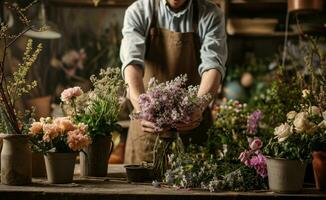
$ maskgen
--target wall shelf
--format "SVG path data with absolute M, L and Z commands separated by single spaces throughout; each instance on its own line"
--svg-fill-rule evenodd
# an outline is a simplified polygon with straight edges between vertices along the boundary
M 136 0 L 101 0 L 98 6 L 96 7 L 94 5 L 93 1 L 91 0 L 48 0 L 49 4 L 55 6 L 74 7 L 94 7 L 92 8 L 103 7 L 126 7 L 133 3 Z

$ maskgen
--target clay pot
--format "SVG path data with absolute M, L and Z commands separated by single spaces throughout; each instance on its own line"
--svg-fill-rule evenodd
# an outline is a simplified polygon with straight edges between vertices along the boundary
M 47 175 L 48 181 L 50 183 L 59 184 L 66 183 L 70 183 L 74 180 L 73 179 L 75 164 L 77 153 L 58 153 L 48 152 L 48 153 L 44 155 Z
M 325 190 L 326 188 L 326 152 L 320 151 L 314 151 L 312 155 L 313 155 L 313 162 L 312 160 L 313 166 L 315 180 L 317 190 Z
M 32 155 L 32 177 L 46 177 L 46 171 L 44 157 L 43 153 L 39 152 L 33 152 Z
M 43 96 L 45 97 L 41 97 L 32 99 L 26 101 L 26 106 L 30 109 L 33 107 L 35 107 L 35 117 L 37 120 L 41 118 L 42 117 L 47 117 L 49 116 L 51 111 L 50 107 L 52 96 Z
M 29 140 L 28 135 L 14 134 L 0 134 L 3 139 L 3 144 L 1 156 L 1 183 L 7 185 L 26 185 L 32 183 L 32 155 L 31 150 L 29 144 Z
M 299 160 L 291 160 L 281 159 L 267 158 L 267 165 L 268 177 L 269 187 L 271 191 L 279 193 L 294 193 L 299 192 L 302 188 L 303 185 L 305 172 L 307 163 Z
M 108 170 L 108 162 L 113 149 L 113 144 L 112 137 L 111 135 L 105 136 L 98 135 L 92 139 L 92 144 L 88 146 L 89 147 L 83 149 L 83 152 L 80 152 L 80 172 L 81 176 L 86 176 L 103 177 L 107 176 Z

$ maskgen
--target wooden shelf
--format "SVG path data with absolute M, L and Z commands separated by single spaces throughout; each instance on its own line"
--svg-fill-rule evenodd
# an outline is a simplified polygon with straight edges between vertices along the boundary
M 67 7 L 71 6 L 76 7 L 94 7 L 92 8 L 103 7 L 126 7 L 132 4 L 135 0 L 101 0 L 98 6 L 96 7 L 94 5 L 93 1 L 91 0 L 48 0 L 49 4 L 55 6 L 63 6 Z

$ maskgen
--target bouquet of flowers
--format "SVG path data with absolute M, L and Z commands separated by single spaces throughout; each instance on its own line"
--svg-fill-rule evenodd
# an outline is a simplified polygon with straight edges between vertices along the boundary
M 246 104 L 242 104 L 235 100 L 226 100 L 225 98 L 223 103 L 217 107 L 217 114 L 214 126 L 208 131 L 209 138 L 207 143 L 207 147 L 208 153 L 213 155 L 218 159 L 226 161 L 236 161 L 243 150 L 247 149 L 248 143 L 248 139 L 258 135 L 258 131 L 259 123 L 263 116 L 261 111 L 257 110 L 252 113 Z
M 187 75 L 182 75 L 177 77 L 173 80 L 162 83 L 160 83 L 153 77 L 149 82 L 147 92 L 139 96 L 139 103 L 141 112 L 132 114 L 131 119 L 140 119 L 150 121 L 155 124 L 155 129 L 158 133 L 163 130 L 171 130 L 172 133 L 179 123 L 190 123 L 192 113 L 197 109 L 202 109 L 203 105 L 210 99 L 209 95 L 199 97 L 197 96 L 198 88 L 197 86 L 190 86 L 186 87 Z M 154 173 L 158 179 L 162 178 L 168 166 L 167 155 L 173 153 L 177 156 L 183 151 L 183 146 L 180 137 L 176 134 L 174 138 L 160 138 L 160 134 L 158 134 L 154 149 Z
M 86 124 L 88 127 L 88 134 L 93 138 L 98 135 L 110 135 L 112 131 L 119 130 L 120 127 L 117 123 L 120 110 L 120 100 L 119 96 L 122 96 L 125 88 L 123 81 L 120 77 L 120 70 L 117 68 L 107 68 L 106 70 L 102 69 L 98 77 L 93 75 L 90 79 L 93 85 L 93 88 L 85 94 L 80 87 L 75 87 L 64 90 L 61 94 L 62 106 L 65 114 L 72 117 L 77 122 Z
M 325 134 L 326 122 L 323 115 L 325 115 L 325 111 L 323 111 L 317 106 L 312 105 L 310 100 L 312 96 L 310 90 L 302 90 L 302 96 L 306 103 L 302 104 L 298 111 L 290 111 L 286 116 L 288 120 L 275 128 L 274 133 L 275 137 L 270 140 L 268 145 L 265 147 L 265 151 L 266 155 L 277 158 L 283 158 L 293 160 L 306 160 L 310 158 L 311 152 L 312 138 L 316 137 L 316 136 Z
M 87 134 L 87 125 L 82 123 L 76 124 L 69 118 L 65 117 L 60 117 L 53 119 L 49 117 L 47 118 L 41 118 L 40 121 L 36 121 L 31 124 L 30 130 L 31 140 L 32 144 L 40 149 L 44 152 L 50 152 L 65 153 L 70 152 L 79 151 L 88 146 L 92 142 L 91 138 Z

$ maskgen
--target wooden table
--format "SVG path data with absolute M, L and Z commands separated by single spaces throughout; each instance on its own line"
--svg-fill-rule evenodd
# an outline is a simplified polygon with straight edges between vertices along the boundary
M 190 200 L 202 200 L 211 199 L 232 200 L 236 199 L 251 200 L 260 199 L 264 200 L 275 199 L 291 199 L 295 200 L 308 199 L 317 199 L 326 200 L 326 193 L 319 192 L 313 189 L 306 189 L 300 194 L 278 194 L 266 191 L 248 192 L 229 192 L 211 193 L 207 191 L 195 190 L 178 190 L 174 188 L 170 188 L 166 187 L 162 188 L 154 188 L 150 183 L 146 184 L 131 184 L 126 182 L 123 166 L 121 165 L 111 165 L 109 168 L 109 176 L 105 178 L 94 178 L 84 179 L 76 176 L 73 184 L 58 184 L 56 185 L 48 184 L 45 179 L 33 179 L 33 184 L 29 186 L 12 186 L 0 185 L 0 200 L 17 200 L 21 199 L 26 200 L 81 200 L 112 200 L 110 199 L 119 200 L 173 200 L 171 199 L 181 200 L 185 199 Z M 78 174 L 78 165 L 76 171 Z

